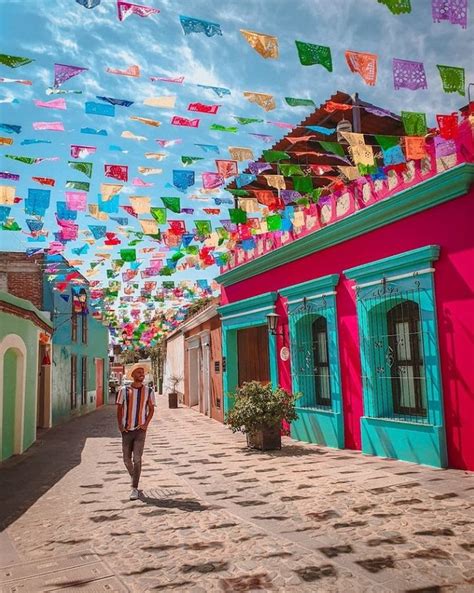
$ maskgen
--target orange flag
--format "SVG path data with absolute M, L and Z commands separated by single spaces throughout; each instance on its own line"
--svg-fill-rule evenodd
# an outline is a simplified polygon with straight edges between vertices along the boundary
M 425 138 L 418 136 L 406 136 L 404 140 L 405 140 L 405 148 L 406 156 L 407 160 L 419 160 L 424 158 L 427 156 Z
M 347 50 L 345 54 L 346 61 L 351 71 L 359 74 L 366 83 L 368 85 L 372 86 L 376 84 L 377 70 L 377 55 L 369 53 L 358 52 Z

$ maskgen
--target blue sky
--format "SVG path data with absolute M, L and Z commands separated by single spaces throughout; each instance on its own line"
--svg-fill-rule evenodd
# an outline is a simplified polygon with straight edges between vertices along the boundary
M 58 156 L 61 160 L 29 166 L 3 157 L 0 170 L 20 174 L 16 195 L 26 197 L 29 187 L 42 187 L 31 181 L 31 175 L 56 178 L 45 226 L 55 232 L 54 202 L 64 200 L 65 180 L 89 180 L 67 166 L 70 144 L 95 145 L 98 152 L 85 160 L 95 163 L 88 203 L 97 203 L 100 182 L 114 182 L 103 175 L 103 164 L 128 164 L 130 180 L 138 175 L 137 166 L 162 167 L 164 173 L 141 178 L 155 185 L 151 188 L 124 188 L 119 202 L 126 205 L 130 194 L 151 196 L 153 206 L 162 206 L 159 196 L 181 196 L 183 207 L 195 207 L 194 219 L 211 219 L 216 227 L 220 218 L 228 218 L 224 205 L 220 216 L 210 217 L 200 211 L 204 207 L 216 207 L 212 195 L 207 202 L 190 199 L 202 187 L 200 173 L 215 170 L 214 158 L 229 159 L 228 145 L 254 148 L 255 157 L 268 146 L 250 136 L 249 132 L 271 134 L 277 141 L 285 131 L 266 123 L 240 127 L 238 134 L 208 131 L 212 122 L 226 126 L 237 126 L 234 116 L 298 123 L 311 112 L 311 108 L 290 108 L 283 97 L 312 98 L 318 106 L 337 90 L 360 93 L 361 98 L 398 113 L 402 110 L 425 111 L 432 126 L 436 113 L 450 113 L 467 103 L 467 97 L 443 93 L 436 63 L 466 68 L 466 82 L 473 81 L 471 13 L 466 31 L 447 22 L 432 23 L 430 0 L 412 0 L 412 13 L 396 16 L 375 0 L 224 0 L 220 2 L 159 0 L 137 1 L 160 10 L 159 14 L 144 19 L 134 15 L 121 22 L 117 18 L 116 0 L 106 0 L 90 11 L 72 0 L 0 0 L 1 28 L 0 53 L 32 58 L 35 62 L 14 70 L 0 65 L 0 76 L 33 80 L 33 86 L 0 83 L 0 100 L 18 99 L 19 103 L 0 103 L 1 122 L 23 126 L 22 135 L 13 135 L 15 145 L 1 148 L 2 153 L 37 157 Z M 393 89 L 391 64 L 394 57 L 424 62 L 429 89 L 414 91 Z M 346 48 L 379 55 L 377 86 L 369 87 L 346 66 L 344 55 Z M 331 47 L 334 70 L 331 74 L 320 66 L 303 67 L 299 62 L 294 39 Z M 53 84 L 53 64 L 57 62 L 85 67 L 89 70 L 65 83 L 62 88 L 82 90 L 82 95 L 46 95 L 45 89 Z M 252 49 L 238 31 L 242 28 L 279 37 L 280 59 L 267 61 Z M 196 183 L 186 196 L 166 187 L 172 180 L 172 169 L 182 169 L 180 155 L 206 157 L 194 166 Z M 84 101 L 97 101 L 96 94 L 136 102 L 130 108 L 116 107 L 115 118 L 84 114 Z M 202 34 L 184 35 L 178 18 L 181 14 L 221 24 L 223 35 L 209 38 Z M 278 108 L 268 113 L 244 99 L 243 90 L 274 94 Z M 1 232 L 1 248 L 20 250 L 45 244 L 28 242 L 24 233 Z M 167 110 L 142 105 L 145 98 L 177 94 L 176 108 Z M 204 270 L 186 270 L 166 279 L 214 278 L 219 270 L 215 267 Z M 217 115 L 196 114 L 186 111 L 190 101 L 221 105 Z M 36 108 L 32 99 L 51 100 L 60 96 L 66 99 L 67 111 Z M 34 131 L 31 122 L 63 120 L 66 132 Z M 202 119 L 198 130 L 172 126 L 168 123 L 173 115 Z M 106 74 L 106 67 L 125 69 L 135 63 L 141 67 L 140 79 Z M 196 85 L 200 84 L 231 88 L 232 95 L 220 98 Z M 149 76 L 186 77 L 183 85 L 150 82 Z M 158 129 L 128 119 L 132 114 L 162 121 Z M 81 127 L 106 128 L 107 138 L 79 133 Z M 218 144 L 221 155 L 205 154 L 194 143 Z M 169 157 L 160 162 L 144 159 L 144 152 L 167 152 Z M 162 150 L 155 139 L 182 139 L 182 143 Z M 78 219 L 81 229 L 101 222 L 80 213 Z M 119 137 L 123 129 L 148 138 L 140 142 Z M 21 141 L 28 138 L 49 140 L 53 143 L 20 146 Z M 20 224 L 25 220 L 21 203 L 11 209 Z M 188 230 L 193 230 L 192 217 L 169 214 L 169 219 L 185 218 Z M 101 248 L 92 247 L 85 259 L 87 264 Z M 80 240 L 66 248 L 65 256 L 84 242 Z M 109 150 L 109 145 L 119 145 L 127 154 Z M 129 217 L 130 226 L 139 230 L 138 222 Z M 108 223 L 109 230 L 116 231 L 116 223 Z M 2 186 L 11 183 L 0 179 Z

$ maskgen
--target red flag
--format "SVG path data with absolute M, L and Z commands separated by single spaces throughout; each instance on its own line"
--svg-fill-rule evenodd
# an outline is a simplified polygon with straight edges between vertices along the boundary
M 191 120 L 183 117 L 178 116 L 174 116 L 171 121 L 171 124 L 174 125 L 179 126 L 183 126 L 197 128 L 199 125 L 200 120 L 199 119 L 195 119 Z
M 456 112 L 451 113 L 453 114 L 447 115 L 438 115 L 436 116 L 441 137 L 447 140 L 456 138 L 458 131 L 458 117 Z
M 120 165 L 113 165 L 105 164 L 104 167 L 105 172 L 105 176 L 117 179 L 121 181 L 128 182 L 128 166 Z
M 212 114 L 216 114 L 220 106 L 221 105 L 208 105 L 200 103 L 190 103 L 187 110 L 191 111 Z

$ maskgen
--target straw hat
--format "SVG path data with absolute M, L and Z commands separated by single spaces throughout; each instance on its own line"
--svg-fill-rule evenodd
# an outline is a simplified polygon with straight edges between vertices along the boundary
M 151 372 L 151 368 L 149 363 L 143 362 L 133 364 L 127 371 L 126 374 L 126 378 L 129 379 L 133 380 L 133 374 L 137 369 L 141 368 L 143 369 L 145 374 L 149 373 Z

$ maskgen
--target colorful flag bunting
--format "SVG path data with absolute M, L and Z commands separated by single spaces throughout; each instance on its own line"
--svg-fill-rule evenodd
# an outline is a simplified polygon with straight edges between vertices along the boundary
M 86 68 L 56 63 L 54 65 L 54 80 L 53 87 L 57 88 L 61 86 L 65 82 L 71 78 L 76 76 L 83 72 L 89 70 Z
M 148 17 L 154 14 L 158 14 L 160 11 L 157 9 L 147 6 L 133 4 L 120 0 L 118 0 L 117 4 L 117 8 L 118 16 L 119 21 L 123 21 L 131 15 L 136 15 L 143 18 Z

